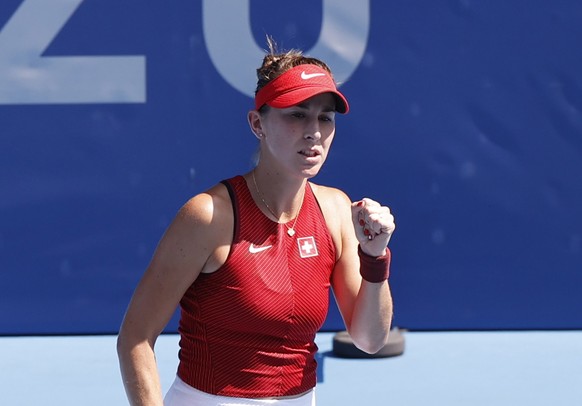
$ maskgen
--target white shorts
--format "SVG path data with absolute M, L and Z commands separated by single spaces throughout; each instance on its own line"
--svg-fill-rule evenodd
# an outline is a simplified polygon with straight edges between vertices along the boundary
M 174 382 L 167 393 L 164 399 L 164 406 L 260 406 L 268 405 L 283 406 L 316 406 L 314 389 L 297 398 L 287 399 L 253 399 L 219 396 L 206 393 L 198 390 L 186 384 L 177 376 Z

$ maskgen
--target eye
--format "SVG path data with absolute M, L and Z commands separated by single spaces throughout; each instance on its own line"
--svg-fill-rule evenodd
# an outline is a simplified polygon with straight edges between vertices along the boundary
M 334 116 L 332 115 L 321 115 L 319 118 L 320 121 L 327 122 L 333 122 L 334 120 Z
M 305 116 L 305 114 L 301 112 L 297 111 L 291 113 L 291 116 L 295 118 L 304 118 Z

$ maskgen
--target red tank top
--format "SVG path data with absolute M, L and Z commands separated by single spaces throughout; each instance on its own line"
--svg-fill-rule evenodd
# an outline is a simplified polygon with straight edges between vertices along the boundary
M 306 186 L 304 201 L 294 227 L 296 234 L 292 237 L 288 235 L 286 225 L 273 222 L 262 213 L 254 202 L 244 178 L 240 176 L 223 182 L 229 191 L 234 207 L 234 237 L 228 258 L 222 267 L 210 274 L 200 274 L 181 300 L 180 345 L 178 375 L 184 382 L 204 392 L 225 396 L 253 398 L 296 395 L 313 388 L 316 384 L 315 335 L 327 317 L 330 279 L 335 262 L 335 249 L 320 208 L 310 186 Z

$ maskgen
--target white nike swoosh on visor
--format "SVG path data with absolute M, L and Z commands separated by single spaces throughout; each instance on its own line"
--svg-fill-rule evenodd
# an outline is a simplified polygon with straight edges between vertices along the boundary
M 321 76 L 325 76 L 325 74 L 323 73 L 317 73 L 307 74 L 304 70 L 301 74 L 301 78 L 305 80 L 307 80 L 316 77 Z
M 266 250 L 272 247 L 272 245 L 259 247 L 253 246 L 255 245 L 251 243 L 251 244 L 249 247 L 249 252 L 253 254 L 261 252 Z

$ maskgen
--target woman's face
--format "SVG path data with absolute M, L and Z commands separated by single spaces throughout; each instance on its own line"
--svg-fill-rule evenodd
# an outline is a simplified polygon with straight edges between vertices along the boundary
M 284 109 L 270 108 L 260 116 L 262 137 L 261 142 L 261 163 L 270 163 L 275 166 L 276 170 L 285 170 L 303 177 L 313 177 L 318 173 L 325 161 L 335 133 L 335 98 L 329 93 L 317 95 L 297 105 Z

